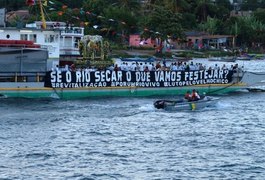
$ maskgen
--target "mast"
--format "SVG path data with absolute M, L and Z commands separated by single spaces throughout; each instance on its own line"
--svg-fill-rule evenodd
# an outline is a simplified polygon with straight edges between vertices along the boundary
M 46 22 L 44 14 L 43 7 L 41 1 L 42 0 L 39 0 L 39 3 L 41 14 L 42 28 L 45 29 L 46 29 Z

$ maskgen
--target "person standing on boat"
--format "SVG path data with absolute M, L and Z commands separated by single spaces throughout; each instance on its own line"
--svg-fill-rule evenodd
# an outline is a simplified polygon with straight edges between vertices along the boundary
M 194 89 L 192 90 L 191 99 L 192 101 L 196 101 L 200 99 L 200 97 L 196 90 Z

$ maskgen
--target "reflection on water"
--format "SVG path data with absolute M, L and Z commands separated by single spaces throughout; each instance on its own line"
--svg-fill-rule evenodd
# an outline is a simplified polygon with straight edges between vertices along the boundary
M 264 105 L 265 93 L 250 93 L 242 92 L 221 96 L 217 106 L 194 112 L 167 112 L 155 109 L 152 103 L 159 98 L 116 98 L 76 100 L 72 101 L 50 100 L 6 99 L 1 99 L 0 144 L 2 148 L 0 148 L 1 161 L 0 166 L 0 177 L 12 179 L 50 179 L 54 178 L 85 179 L 172 179 L 198 179 L 203 178 L 224 179 L 246 179 L 255 177 L 259 179 L 265 175 L 263 155 L 264 155 L 265 139 Z

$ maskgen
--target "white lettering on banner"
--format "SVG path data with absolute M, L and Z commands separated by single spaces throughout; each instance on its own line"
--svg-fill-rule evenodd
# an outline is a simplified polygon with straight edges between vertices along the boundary
M 171 72 L 170 71 L 166 71 L 165 74 L 165 81 L 171 81 Z
M 100 73 L 101 72 L 97 71 L 95 73 L 95 82 L 99 82 L 100 80 Z
M 105 81 L 105 71 L 101 71 L 101 74 L 100 72 L 101 77 L 100 81 L 103 82 Z
M 91 73 L 87 72 L 85 74 L 85 82 L 90 82 L 90 74 Z
M 174 81 L 176 81 L 176 72 L 172 72 L 171 76 L 171 80 Z
M 199 75 L 198 79 L 201 79 L 202 78 L 203 80 L 203 74 L 206 72 L 202 70 L 200 72 L 199 70 Z M 199 77 L 200 77 L 201 78 L 199 78 Z
M 224 70 L 225 76 L 224 78 L 227 79 L 227 76 L 229 72 L 229 70 Z
M 208 79 L 208 71 L 204 71 L 204 79 Z
M 135 71 L 136 78 L 136 82 L 141 82 L 139 81 L 146 82 L 150 82 L 150 72 L 141 72 L 137 71 L 136 73 Z
M 73 80 L 72 79 L 71 73 L 72 72 L 68 71 L 66 73 L 66 82 L 69 83 Z
M 128 71 L 126 73 L 126 79 L 127 81 L 131 81 L 131 73 L 132 72 Z
M 213 77 L 214 79 L 218 78 L 218 70 L 214 70 Z
M 180 81 L 181 79 L 181 72 L 179 72 L 181 71 L 177 72 L 177 81 Z
M 115 71 L 112 71 L 111 78 L 112 81 L 117 81 L 117 77 Z
M 81 79 L 81 73 L 82 72 L 78 71 L 76 73 L 76 82 L 82 82 Z
M 159 81 L 159 77 L 160 71 L 156 71 L 154 72 L 155 76 L 155 81 L 158 82 Z
M 61 71 L 57 71 L 57 82 L 62 82 L 62 76 Z
M 192 70 L 189 74 L 189 79 L 190 81 L 193 80 L 194 72 Z
M 116 80 L 121 81 L 122 81 L 122 71 L 118 71 L 118 79 Z
M 50 74 L 51 78 L 51 83 L 57 82 L 56 81 L 56 71 L 52 71 Z
M 199 72 L 198 71 L 194 71 L 194 80 L 198 80 L 199 78 Z
M 111 81 L 110 74 L 111 74 L 109 70 L 107 70 L 106 73 L 106 81 L 109 82 Z
M 213 76 L 213 70 L 210 70 L 208 74 L 208 79 L 211 79 Z
M 220 70 L 219 73 L 218 79 L 219 77 L 219 79 L 223 79 L 223 74 L 224 74 L 223 70 Z
M 227 70 L 191 71 L 187 72 L 179 71 L 153 71 L 149 72 L 139 71 L 135 72 L 129 71 L 113 71 L 108 70 L 104 71 L 97 71 L 93 72 L 81 71 L 72 72 L 68 71 L 66 72 L 56 71 L 50 72 L 49 77 L 50 77 L 49 81 L 51 81 L 47 87 L 62 88 L 69 88 L 92 87 L 131 87 L 129 86 L 138 87 L 169 87 L 186 86 L 190 86 L 202 84 L 226 84 L 230 82 L 232 77 L 231 71 Z
M 187 81 L 189 77 L 189 72 L 185 72 L 184 80 Z

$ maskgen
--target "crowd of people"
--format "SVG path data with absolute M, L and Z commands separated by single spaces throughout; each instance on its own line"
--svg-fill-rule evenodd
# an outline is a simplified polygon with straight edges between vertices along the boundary
M 213 66 L 208 66 L 204 65 L 201 63 L 193 63 L 193 61 L 189 62 L 173 62 L 169 63 L 157 61 L 158 62 L 127 62 L 115 63 L 111 66 L 110 66 L 105 69 L 116 71 L 146 71 L 144 72 L 153 71 L 186 71 L 207 70 L 213 70 L 211 69 L 218 70 L 235 70 L 239 69 L 238 64 L 233 64 L 235 65 L 227 66 L 228 65 L 224 64 L 221 66 L 217 64 Z M 54 68 L 51 70 L 62 71 L 95 71 L 100 70 L 94 67 L 78 68 L 76 68 L 74 64 L 70 65 L 72 66 L 66 65 L 63 67 L 59 67 L 59 65 L 58 65 Z
M 151 62 L 134 62 L 130 63 L 126 62 L 122 62 L 121 64 L 117 64 L 117 63 L 113 66 L 108 68 L 115 71 L 163 71 L 187 71 L 206 70 L 213 70 L 211 69 L 218 70 L 234 70 L 238 69 L 238 64 L 231 65 L 230 67 L 226 66 L 226 64 L 224 64 L 221 66 L 220 66 L 217 64 L 216 64 L 212 67 L 213 66 L 206 67 L 208 66 L 204 65 L 201 63 L 185 62 L 176 62 L 168 63 L 162 62 L 162 63 L 158 61 L 158 62 L 155 63 Z

